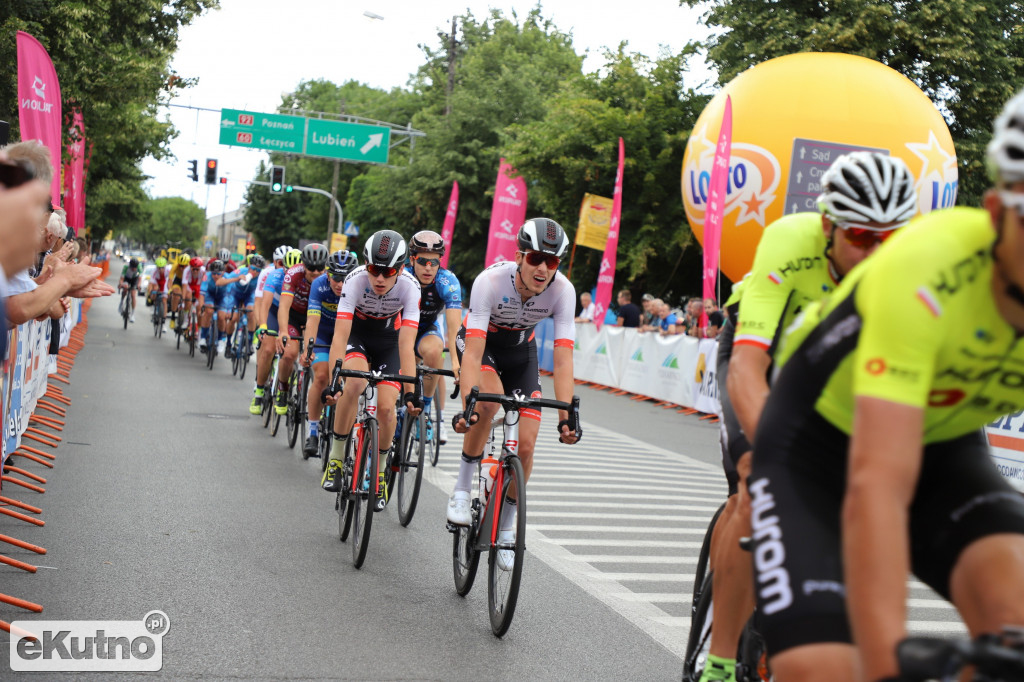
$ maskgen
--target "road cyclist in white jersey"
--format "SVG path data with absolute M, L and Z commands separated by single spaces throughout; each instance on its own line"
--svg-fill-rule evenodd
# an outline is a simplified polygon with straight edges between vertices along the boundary
M 556 269 L 570 242 L 563 229 L 555 220 L 536 218 L 527 221 L 518 231 L 516 260 L 496 263 L 484 270 L 474 281 L 467 318 L 457 337 L 456 349 L 461 363 L 460 384 L 464 398 L 473 386 L 478 386 L 481 392 L 540 398 L 541 390 L 534 328 L 543 318 L 554 318 L 554 387 L 556 400 L 567 402 L 572 401 L 574 388 L 573 363 L 575 294 L 574 285 Z M 480 402 L 471 425 L 467 425 L 461 412 L 454 417 L 453 426 L 458 433 L 465 433 L 460 471 L 447 509 L 447 520 L 454 525 L 471 525 L 470 493 L 498 405 L 490 402 Z M 532 470 L 533 454 L 541 419 L 539 410 L 523 409 L 519 429 L 519 454 L 527 481 Z M 515 507 L 510 488 L 508 504 L 504 505 L 499 525 L 498 543 L 514 542 Z M 582 432 L 569 430 L 567 411 L 559 410 L 558 432 L 561 442 L 576 443 Z M 502 550 L 497 560 L 508 571 L 510 550 Z
M 407 252 L 406 241 L 394 230 L 381 230 L 370 237 L 364 247 L 365 265 L 356 268 L 345 279 L 338 304 L 334 335 L 330 350 L 328 367 L 332 369 L 340 358 L 344 369 L 416 376 L 416 367 L 414 347 L 419 319 L 420 284 L 415 277 L 403 268 Z M 343 393 L 326 396 L 327 405 L 337 404 L 331 453 L 322 481 L 323 490 L 339 492 L 342 479 L 345 446 L 355 420 L 359 397 L 366 385 L 363 379 L 350 378 L 345 383 Z M 416 416 L 422 408 L 422 398 L 414 393 L 415 386 L 382 381 L 378 386 L 377 417 L 379 425 L 380 471 L 380 488 L 383 492 L 377 505 L 381 508 L 386 504 L 388 493 L 384 484 L 384 468 L 388 461 L 396 426 L 396 404 L 401 390 L 408 415 Z

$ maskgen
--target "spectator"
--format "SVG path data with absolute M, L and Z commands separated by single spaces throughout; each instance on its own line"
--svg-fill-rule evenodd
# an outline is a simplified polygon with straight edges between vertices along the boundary
M 642 301 L 643 313 L 641 321 L 641 329 L 644 329 L 657 323 L 657 312 L 653 307 L 653 303 L 656 299 L 649 293 L 645 293 L 642 297 Z
M 627 289 L 623 289 L 617 293 L 617 301 L 619 308 L 617 315 L 616 326 L 631 328 L 636 328 L 640 326 L 642 315 L 641 309 L 631 302 L 631 292 Z
M 673 335 L 681 332 L 683 329 L 677 329 L 677 325 L 679 321 L 677 316 L 673 313 L 667 303 L 661 302 L 658 314 L 659 318 L 659 333 L 662 335 Z
M 580 294 L 580 298 L 581 310 L 579 315 L 575 319 L 576 323 L 585 322 L 593 322 L 596 306 L 590 293 L 585 291 Z
M 722 310 L 720 309 L 712 298 L 708 298 L 704 300 L 704 309 L 707 313 L 708 317 L 708 325 L 704 334 L 704 338 L 716 339 L 723 326 L 725 318 Z
M 84 297 L 106 296 L 114 292 L 113 286 L 97 280 L 101 270 L 84 265 L 73 265 L 54 257 L 49 263 L 52 267 L 41 286 L 31 278 L 27 269 L 8 275 L 6 309 L 7 319 L 10 324 L 17 325 L 34 318 L 59 318 L 67 309 L 67 296 Z M 9 159 L 47 186 L 51 183 L 53 171 L 48 149 L 35 140 L 8 145 L 3 151 Z M 55 213 L 47 200 L 46 210 L 28 236 L 37 251 L 49 248 L 51 234 L 58 236 L 65 234 L 62 212 L 56 214 L 56 223 L 51 233 L 51 218 Z

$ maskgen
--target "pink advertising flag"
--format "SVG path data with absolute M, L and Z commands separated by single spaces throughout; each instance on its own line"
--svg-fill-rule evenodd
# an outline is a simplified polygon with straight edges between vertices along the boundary
M 599 271 L 594 318 L 595 327 L 599 330 L 604 321 L 605 315 L 611 300 L 617 256 L 617 247 L 620 228 L 622 200 L 622 188 L 624 169 L 624 142 L 620 136 L 619 141 L 617 170 L 614 187 L 612 212 L 606 244 Z
M 76 236 L 85 226 L 84 167 L 85 148 L 84 125 L 81 110 L 75 109 L 73 115 L 71 125 L 69 129 L 68 160 L 64 165 L 64 207 L 67 213 L 67 224 L 75 230 Z
M 705 215 L 704 232 L 703 297 L 717 300 L 716 289 L 718 273 L 722 225 L 727 189 L 727 183 L 731 150 L 731 136 L 732 120 L 731 97 L 727 97 L 726 103 L 715 153 L 710 182 L 710 191 Z M 705 310 L 699 324 L 701 328 L 707 327 L 708 318 Z
M 31 35 L 18 30 L 16 39 L 18 66 L 18 100 L 20 129 L 22 140 L 37 139 L 50 150 L 53 167 L 53 179 L 51 187 L 51 200 L 54 206 L 59 206 L 60 196 L 61 133 L 63 124 L 61 110 L 61 96 L 59 83 L 52 61 L 43 46 Z
M 485 263 L 485 268 L 499 261 L 513 260 L 517 249 L 516 240 L 518 229 L 525 220 L 527 201 L 527 190 L 525 181 L 521 176 L 514 179 L 509 179 L 509 174 L 516 171 L 501 157 L 492 209 Z
M 452 241 L 459 200 L 459 187 L 456 180 L 453 185 L 447 209 L 442 232 L 442 238 L 446 246 L 445 252 L 441 259 L 440 266 L 446 269 L 452 249 Z

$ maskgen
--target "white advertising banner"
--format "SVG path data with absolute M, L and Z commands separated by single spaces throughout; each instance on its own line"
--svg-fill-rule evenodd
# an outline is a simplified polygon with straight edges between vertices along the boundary
M 694 408 L 701 412 L 709 414 L 720 414 L 720 404 L 718 396 L 717 363 L 717 341 L 705 339 L 699 342 L 697 359 L 695 366 L 694 385 L 695 399 Z
M 632 348 L 623 349 L 627 354 L 618 388 L 639 394 L 685 406 L 694 406 L 693 380 L 697 356 L 697 339 L 684 336 L 662 336 L 651 333 L 637 335 L 638 343 Z

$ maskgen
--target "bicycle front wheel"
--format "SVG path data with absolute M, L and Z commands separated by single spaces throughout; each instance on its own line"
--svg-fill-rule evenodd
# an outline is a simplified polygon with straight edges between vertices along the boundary
M 358 483 L 352 521 L 354 532 L 352 549 L 354 566 L 359 569 L 365 560 L 376 503 L 377 476 L 379 469 L 378 426 L 375 420 L 369 418 L 364 425 L 359 456 L 357 462 L 356 474 Z
M 480 552 L 474 547 L 475 541 L 474 529 L 478 527 L 474 523 L 474 527 L 462 526 L 457 526 L 453 534 L 453 573 L 457 595 L 466 596 L 470 591 L 474 583 L 477 572 L 480 556 Z
M 694 579 L 694 586 L 691 607 L 691 616 L 696 610 L 700 595 L 700 591 L 704 585 L 704 579 L 709 566 L 711 545 L 712 538 L 719 519 L 724 510 L 726 503 L 722 503 L 713 516 L 706 531 L 698 558 Z
M 193 309 L 188 316 L 188 327 L 187 327 L 189 351 L 190 357 L 194 357 L 195 355 L 197 342 L 198 326 L 197 319 Z
M 682 677 L 683 682 L 698 682 L 707 663 L 711 639 L 711 627 L 713 619 L 713 596 L 712 585 L 713 571 L 706 573 L 703 584 L 699 589 L 699 598 L 693 610 L 687 646 L 684 658 Z
M 303 451 L 302 454 L 303 460 L 308 459 L 304 449 L 305 443 L 310 434 L 309 430 L 309 426 L 307 402 L 308 392 L 312 374 L 312 366 L 308 366 L 303 373 L 303 380 L 298 386 L 298 390 L 296 408 L 296 418 L 298 423 L 297 436 L 300 447 Z
M 346 542 L 350 531 L 356 500 L 352 493 L 353 459 L 352 455 L 353 449 L 359 445 L 353 443 L 358 439 L 357 430 L 353 429 L 346 443 L 344 457 L 343 481 L 337 508 L 339 513 L 339 534 L 341 542 Z M 326 464 L 329 453 L 329 446 L 327 452 L 323 454 L 326 469 Z
M 514 539 L 502 541 L 502 531 L 491 546 L 488 559 L 489 584 L 488 588 L 488 602 L 491 627 L 495 636 L 502 637 L 510 627 L 517 603 L 525 551 L 526 515 L 525 477 L 520 459 L 516 456 L 511 455 L 504 458 L 502 465 L 503 479 L 501 487 L 492 491 L 492 503 L 497 504 L 495 511 L 499 516 L 499 529 L 501 516 L 509 504 L 507 493 L 514 483 L 518 502 L 513 507 L 514 520 L 511 525 L 515 535 Z
M 400 524 L 404 527 L 409 525 L 415 512 L 421 485 L 426 442 L 426 416 L 422 414 L 415 417 L 406 414 L 403 424 L 403 432 L 401 438 L 401 447 L 396 456 L 399 462 L 399 470 L 397 476 L 398 513 Z
M 431 458 L 431 466 L 436 466 L 438 462 L 440 447 L 440 430 L 442 423 L 443 416 L 442 415 L 441 404 L 443 396 L 443 377 L 439 377 L 437 388 L 435 390 L 434 398 L 432 402 L 433 406 L 433 421 L 434 425 L 432 439 L 428 446 Z
M 294 372 L 289 382 L 288 397 L 288 407 L 286 423 L 287 431 L 287 442 L 289 448 L 294 448 L 295 444 L 298 439 L 301 417 L 301 408 L 300 401 L 301 385 Z
M 239 362 L 240 366 L 239 377 L 240 380 L 244 380 L 247 366 L 249 363 L 252 350 L 250 340 L 250 335 L 246 327 L 242 342 L 242 356 Z
M 210 326 L 208 327 L 209 333 L 207 341 L 207 365 L 208 369 L 212 370 L 216 353 L 218 335 L 216 318 L 218 317 L 215 310 L 214 312 Z

